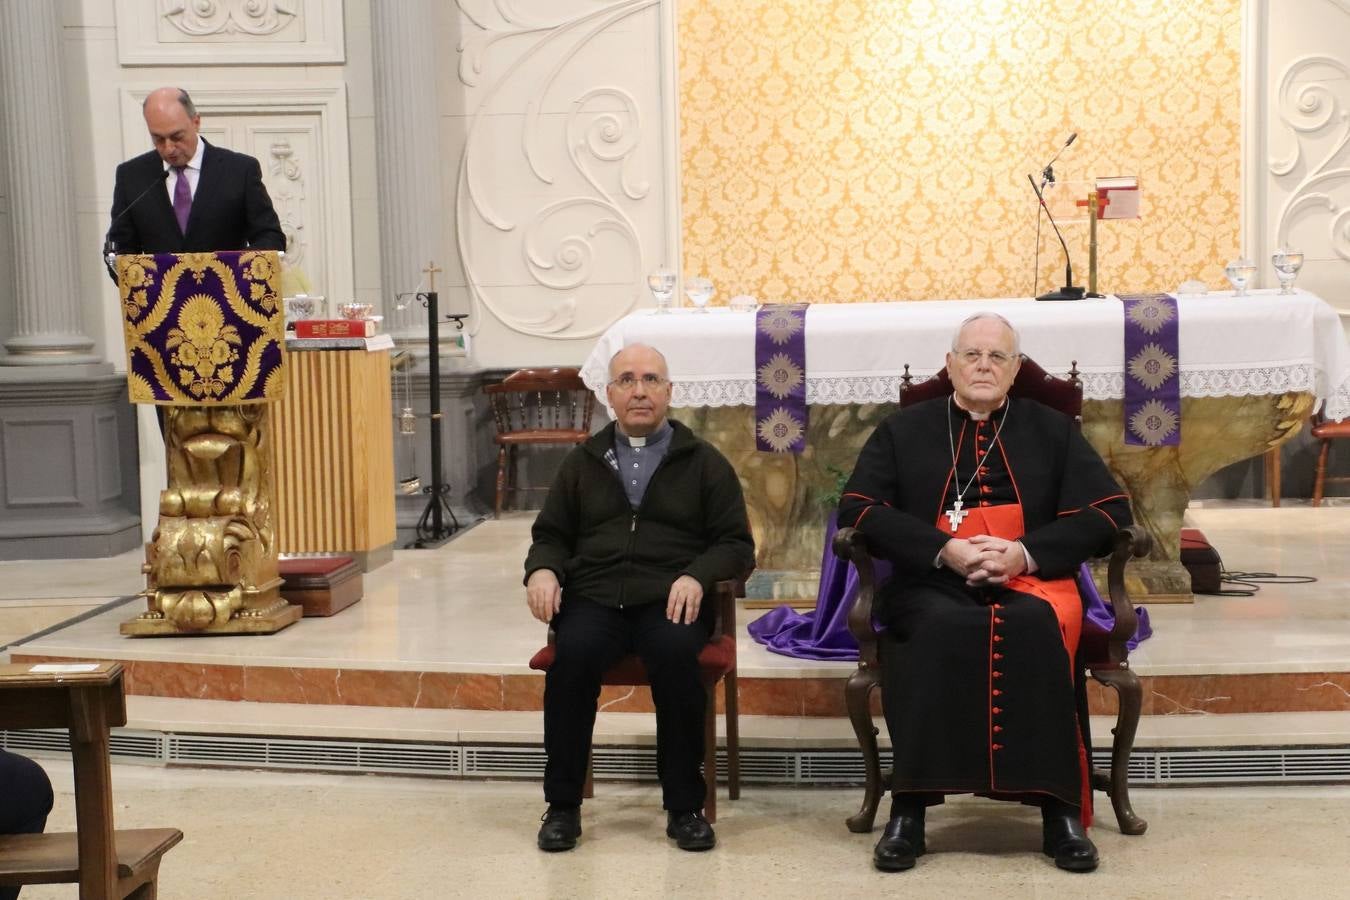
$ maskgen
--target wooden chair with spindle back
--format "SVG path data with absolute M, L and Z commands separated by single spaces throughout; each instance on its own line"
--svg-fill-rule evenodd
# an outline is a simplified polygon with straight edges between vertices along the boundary
M 547 485 L 523 488 L 518 484 L 517 461 L 519 446 L 577 445 L 589 438 L 594 396 L 582 381 L 578 368 L 555 368 L 546 369 L 520 369 L 499 383 L 485 386 L 484 390 L 491 402 L 496 430 L 494 441 L 499 447 L 495 503 L 495 515 L 500 516 L 505 495 L 526 490 L 547 491 Z

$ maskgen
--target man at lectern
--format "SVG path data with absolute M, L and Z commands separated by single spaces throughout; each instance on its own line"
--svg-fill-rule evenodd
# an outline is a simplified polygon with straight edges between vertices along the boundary
M 566 455 L 533 527 L 533 542 L 524 565 L 527 600 L 532 615 L 554 627 L 556 657 L 546 676 L 544 700 L 545 798 L 549 805 L 537 840 L 544 851 L 572 850 L 581 834 L 580 809 L 603 673 L 629 653 L 636 653 L 647 668 L 657 720 L 657 755 L 668 834 L 682 850 L 699 851 L 714 847 L 714 830 L 704 817 L 704 724 L 707 699 L 697 660 L 711 633 L 713 605 L 701 603 L 715 582 L 743 577 L 754 564 L 754 549 L 741 487 L 734 468 L 717 450 L 666 415 L 672 392 L 665 358 L 651 346 L 631 345 L 617 353 L 610 362 L 607 398 L 617 420 Z
M 117 166 L 108 240 L 114 253 L 200 252 L 250 249 L 285 250 L 285 237 L 263 181 L 259 162 L 253 157 L 209 144 L 198 132 L 201 118 L 187 92 L 171 86 L 152 91 L 143 103 L 143 115 L 155 149 Z

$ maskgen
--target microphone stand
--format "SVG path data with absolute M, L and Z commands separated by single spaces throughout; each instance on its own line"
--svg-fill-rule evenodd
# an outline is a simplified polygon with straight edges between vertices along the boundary
M 1073 285 L 1073 278 L 1070 255 L 1065 241 L 1044 200 L 1043 193 L 1036 183 L 1034 177 L 1028 174 L 1028 179 L 1038 199 L 1039 204 L 1044 211 L 1061 244 L 1065 255 L 1066 267 L 1065 286 L 1059 290 L 1036 296 L 1037 301 L 1063 301 L 1084 299 L 1085 288 Z

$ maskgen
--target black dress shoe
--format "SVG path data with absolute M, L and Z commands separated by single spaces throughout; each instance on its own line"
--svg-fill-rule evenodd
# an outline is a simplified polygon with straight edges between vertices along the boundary
M 1099 859 L 1096 847 L 1088 837 L 1077 813 L 1048 815 L 1043 817 L 1043 853 L 1053 858 L 1057 867 L 1071 872 L 1090 872 L 1098 867 Z
M 882 837 L 874 848 L 873 859 L 875 867 L 880 870 L 890 872 L 907 870 L 915 866 L 917 857 L 925 853 L 924 816 L 898 815 L 889 820 Z
M 574 848 L 582 831 L 580 821 L 580 811 L 578 807 L 564 808 L 551 805 L 541 818 L 542 824 L 539 830 L 537 841 L 539 849 L 548 852 L 568 851 Z
M 675 839 L 679 848 L 688 851 L 704 851 L 714 848 L 716 841 L 714 830 L 701 811 L 668 812 L 667 836 Z

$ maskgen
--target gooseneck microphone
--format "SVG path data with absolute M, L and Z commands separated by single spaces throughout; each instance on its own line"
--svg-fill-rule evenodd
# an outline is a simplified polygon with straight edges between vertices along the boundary
M 1053 170 L 1053 164 L 1057 161 L 1059 157 L 1076 139 L 1078 133 L 1072 132 L 1064 144 L 1045 167 L 1042 171 L 1042 179 L 1040 187 L 1042 191 L 1047 184 L 1054 185 L 1056 181 Z
M 1041 188 L 1036 183 L 1032 176 L 1028 174 L 1028 179 L 1038 199 L 1039 204 L 1044 211 L 1061 244 L 1065 255 L 1066 267 L 1065 286 L 1058 291 L 1049 292 L 1035 297 L 1039 301 L 1079 300 L 1085 296 L 1085 288 L 1073 284 L 1071 261 L 1067 245 L 1045 202 Z
M 111 238 L 112 231 L 151 190 L 162 185 L 171 170 L 165 168 L 161 176 L 153 181 L 119 212 L 114 216 L 105 235 L 105 239 L 103 247 L 103 258 L 110 275 L 116 279 L 114 264 L 117 248 Z

